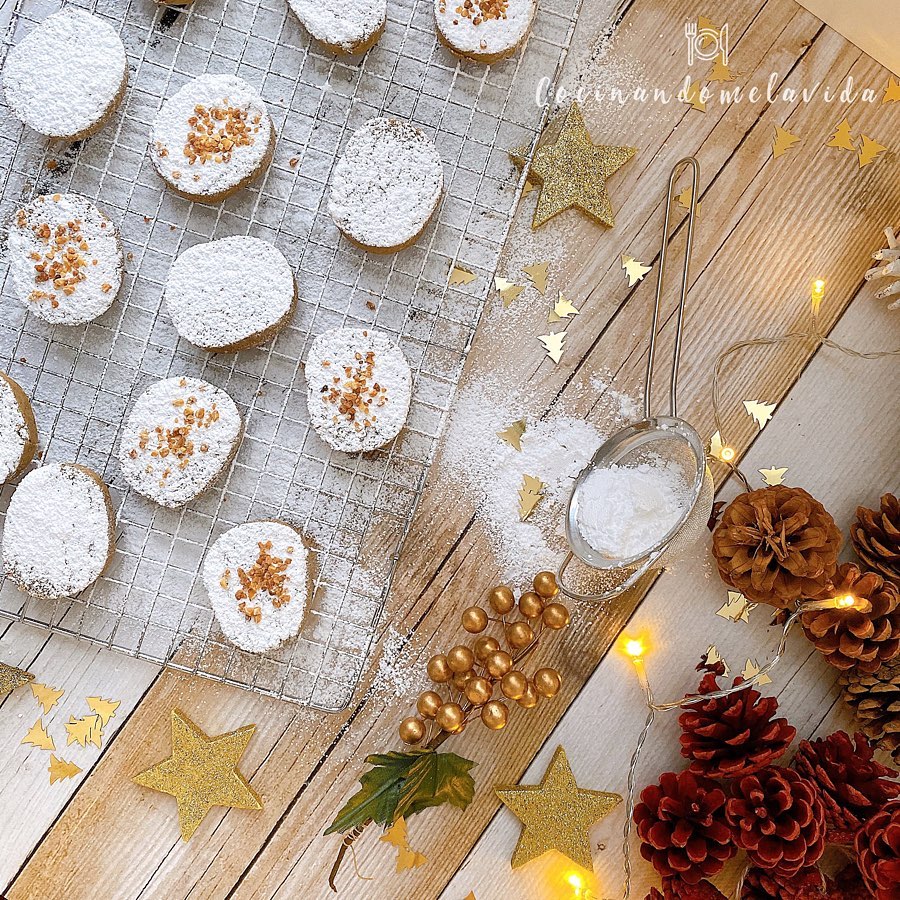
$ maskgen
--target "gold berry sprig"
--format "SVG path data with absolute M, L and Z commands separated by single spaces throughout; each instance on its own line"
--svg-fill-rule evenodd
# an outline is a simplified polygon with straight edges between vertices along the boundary
M 537 648 L 544 631 L 564 629 L 570 622 L 569 609 L 557 599 L 559 588 L 553 572 L 541 571 L 534 577 L 531 590 L 523 592 L 517 600 L 507 585 L 499 585 L 488 592 L 487 601 L 491 614 L 481 606 L 471 606 L 464 610 L 461 619 L 462 628 L 470 635 L 478 635 L 471 646 L 460 643 L 446 653 L 433 656 L 427 664 L 427 674 L 437 688 L 422 692 L 416 703 L 417 714 L 405 718 L 400 724 L 399 735 L 404 744 L 415 745 L 421 743 L 431 731 L 436 741 L 462 732 L 469 722 L 477 718 L 490 730 L 501 730 L 508 722 L 510 700 L 525 709 L 534 709 L 541 697 L 552 698 L 561 688 L 561 677 L 554 668 L 539 668 L 529 679 L 520 664 Z M 499 633 L 499 638 L 486 633 L 489 629 Z

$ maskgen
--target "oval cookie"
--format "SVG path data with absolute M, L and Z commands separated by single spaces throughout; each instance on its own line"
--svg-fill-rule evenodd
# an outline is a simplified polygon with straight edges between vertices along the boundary
M 318 336 L 312 344 L 305 367 L 307 386 L 307 400 L 311 423 L 319 437 L 336 450 L 353 453 L 375 450 L 393 440 L 404 426 L 410 408 L 412 379 L 409 365 L 402 351 L 384 334 L 369 330 L 333 329 Z
M 7 103 L 19 119 L 36 131 L 49 137 L 71 140 L 82 139 L 96 132 L 111 116 L 122 99 L 127 83 L 127 61 L 124 46 L 116 31 L 104 20 L 81 10 L 68 7 L 50 16 L 10 50 L 3 72 L 3 85 Z
M 526 39 L 532 26 L 537 7 L 537 0 L 434 0 L 435 23 L 439 38 L 451 51 L 463 57 L 486 64 L 491 64 L 513 55 Z
M 260 652 L 275 648 L 300 630 L 311 592 L 312 578 L 312 557 L 301 533 L 280 521 L 266 520 L 239 525 L 225 532 L 210 547 L 203 564 L 203 578 L 215 615 L 224 634 L 240 648 L 253 652 Z
M 37 446 L 38 435 L 34 416 L 30 401 L 21 388 L 11 377 L 0 373 L 0 483 L 4 483 L 22 472 L 32 460 Z
M 376 252 L 392 252 L 411 245 L 420 236 L 438 207 L 443 189 L 443 167 L 436 147 L 424 132 L 405 122 L 389 118 L 379 118 L 368 121 L 353 134 L 334 170 L 329 198 L 329 211 L 336 224 L 349 239 L 365 249 Z
M 119 459 L 124 477 L 137 492 L 165 507 L 179 507 L 201 494 L 228 466 L 239 444 L 242 425 L 240 414 L 232 399 L 223 390 L 196 378 L 174 377 L 154 383 L 139 396 L 125 425 L 119 450 Z
M 53 600 L 74 597 L 94 583 L 103 571 L 114 551 L 114 517 L 108 490 L 98 474 L 80 464 L 47 464 L 31 471 L 21 481 L 10 500 L 3 533 L 2 552 L 6 574 L 24 591 L 36 597 Z
M 296 302 L 296 288 L 292 271 L 283 254 L 270 244 L 255 237 L 235 236 L 196 245 L 183 252 L 172 265 L 165 287 L 165 301 L 179 335 L 194 345 L 213 352 L 241 350 L 262 343 L 275 335 L 291 318 Z
M 387 5 L 386 0 L 287 0 L 291 9 L 311 36 L 333 52 L 345 54 L 357 54 L 365 52 L 373 46 L 382 34 L 386 21 Z

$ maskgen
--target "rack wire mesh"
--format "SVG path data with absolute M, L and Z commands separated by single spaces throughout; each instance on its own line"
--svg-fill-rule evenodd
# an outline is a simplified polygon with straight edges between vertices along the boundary
M 281 0 L 197 0 L 184 12 L 161 9 L 148 0 L 71 0 L 114 24 L 127 48 L 131 81 L 121 109 L 98 135 L 83 143 L 54 145 L 24 127 L 0 103 L 0 222 L 37 194 L 71 190 L 94 200 L 120 227 L 127 260 L 124 288 L 109 312 L 85 327 L 53 327 L 26 313 L 13 296 L 5 256 L 1 265 L 0 361 L 32 398 L 45 460 L 74 461 L 94 468 L 110 486 L 117 514 L 117 546 L 112 562 L 100 580 L 76 601 L 49 602 L 27 597 L 6 579 L 0 586 L 0 616 L 49 628 L 117 651 L 322 710 L 339 711 L 348 705 L 370 652 L 401 546 L 409 528 L 519 195 L 505 149 L 534 143 L 545 115 L 535 98 L 538 81 L 547 75 L 554 84 L 570 43 L 582 0 L 543 2 L 525 51 L 491 68 L 455 59 L 435 38 L 431 0 L 391 0 L 385 35 L 361 61 L 336 58 L 312 43 Z M 146 156 L 150 124 L 163 99 L 203 71 L 237 74 L 258 88 L 279 132 L 274 161 L 261 181 L 216 206 L 191 203 L 166 190 Z M 275 243 L 294 267 L 301 301 L 293 324 L 267 345 L 238 353 L 209 355 L 180 340 L 160 301 L 164 282 L 173 258 L 194 243 L 247 232 Z M 247 427 L 237 458 L 218 484 L 182 510 L 163 510 L 128 489 L 114 457 L 123 418 L 138 394 L 156 379 L 177 374 L 197 375 L 227 390 L 241 409 Z M 329 172 L 354 128 L 378 114 L 411 120 L 434 138 L 445 165 L 445 194 L 437 216 L 417 245 L 389 257 L 366 255 L 343 238 L 326 213 Z M 318 547 L 318 578 L 300 636 L 266 655 L 248 654 L 229 643 L 217 626 L 198 574 L 205 549 L 223 530 L 251 519 L 279 518 L 304 530 Z M 376 326 L 400 344 L 414 371 L 414 395 L 407 428 L 388 449 L 355 458 L 330 450 L 308 426 L 302 361 L 311 338 L 332 326 Z M 62 4 L 57 0 L 18 0 L 1 55 Z M 455 263 L 480 277 L 469 286 L 449 286 L 447 273 Z M 14 484 L 0 491 L 0 518 L 5 512 Z

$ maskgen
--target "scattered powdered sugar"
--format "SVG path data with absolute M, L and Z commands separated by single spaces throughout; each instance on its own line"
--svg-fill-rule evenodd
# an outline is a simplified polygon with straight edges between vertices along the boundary
M 151 138 L 151 159 L 160 175 L 172 185 L 189 195 L 214 197 L 238 187 L 257 173 L 269 156 L 274 137 L 271 120 L 261 97 L 246 81 L 235 76 L 207 73 L 194 78 L 163 103 L 154 121 Z
M 3 85 L 8 104 L 18 118 L 39 133 L 49 137 L 75 139 L 86 135 L 111 112 L 123 92 L 127 77 L 127 61 L 123 43 L 114 29 L 102 19 L 80 10 L 68 7 L 46 19 L 10 51 L 3 72 Z
M 300 629 L 309 598 L 309 552 L 300 533 L 286 524 L 275 521 L 256 521 L 237 526 L 223 533 L 208 550 L 203 565 L 203 581 L 219 624 L 226 637 L 244 650 L 260 652 L 276 648 L 285 640 L 296 635 Z
M 387 250 L 400 247 L 414 240 L 425 227 L 438 206 L 443 188 L 443 168 L 436 146 L 422 131 L 405 122 L 389 118 L 377 118 L 366 123 L 352 135 L 334 170 L 328 204 L 329 212 L 337 225 L 349 238 L 367 247 Z
M 683 520 L 691 506 L 691 491 L 677 463 L 654 456 L 634 466 L 614 465 L 593 470 L 579 487 L 574 511 L 577 528 L 584 541 L 600 553 L 612 559 L 627 560 L 643 555 L 654 547 Z
M 424 665 L 409 648 L 410 635 L 401 633 L 389 625 L 384 638 L 378 668 L 373 684 L 374 691 L 383 696 L 400 700 L 412 700 L 429 686 Z
M 88 587 L 99 577 L 114 549 L 112 513 L 108 492 L 96 476 L 79 466 L 64 463 L 46 465 L 30 472 L 23 478 L 10 500 L 3 533 L 2 549 L 5 572 L 21 588 L 34 596 L 50 599 L 73 597 Z
M 124 427 L 119 453 L 119 459 L 124 477 L 135 490 L 162 506 L 178 507 L 198 496 L 228 465 L 238 445 L 242 424 L 239 411 L 227 392 L 196 378 L 174 377 L 154 383 L 139 396 Z
M 16 294 L 26 307 L 40 318 L 53 324 L 78 325 L 91 321 L 109 309 L 121 286 L 124 268 L 123 253 L 116 228 L 89 200 L 77 194 L 41 195 L 13 216 L 8 241 L 11 275 Z
M 24 451 L 30 439 L 28 425 L 7 376 L 0 375 L 0 484 L 9 479 L 21 465 Z
M 194 345 L 210 350 L 221 350 L 236 344 L 265 340 L 291 311 L 296 295 L 293 273 L 284 255 L 268 242 L 249 236 L 235 236 L 196 245 L 186 250 L 173 262 L 165 287 L 166 304 L 179 334 Z
M 386 20 L 386 0 L 288 0 L 290 7 L 313 38 L 351 53 L 372 38 L 383 26 Z
M 392 343 L 387 335 L 373 330 L 332 329 L 318 336 L 311 346 L 305 366 L 308 408 L 312 425 L 319 437 L 336 450 L 351 453 L 371 451 L 383 446 L 395 438 L 406 422 L 410 405 L 412 384 L 410 367 L 401 349 Z
M 494 16 L 491 10 L 499 5 L 495 0 L 472 0 L 471 4 L 464 4 L 459 0 L 434 0 L 436 24 L 440 34 L 453 49 L 476 58 L 481 55 L 494 56 L 512 51 L 525 39 L 537 9 L 537 0 L 509 0 L 504 11 Z M 465 15 L 458 10 L 465 5 L 469 6 Z

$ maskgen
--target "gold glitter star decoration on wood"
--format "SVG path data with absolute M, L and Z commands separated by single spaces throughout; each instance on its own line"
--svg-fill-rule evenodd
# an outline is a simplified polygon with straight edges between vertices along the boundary
M 580 106 L 574 101 L 569 108 L 557 141 L 539 146 L 536 150 L 530 167 L 530 176 L 542 187 L 532 225 L 535 230 L 563 211 L 577 208 L 596 221 L 610 227 L 614 227 L 614 215 L 606 184 L 607 180 L 637 153 L 637 148 L 594 144 L 586 127 Z
M 498 786 L 494 790 L 500 800 L 522 821 L 523 827 L 511 861 L 512 869 L 517 868 L 551 850 L 556 850 L 587 870 L 593 870 L 589 830 L 592 825 L 610 813 L 623 800 L 619 794 L 579 788 L 569 765 L 564 749 L 560 746 L 556 751 L 539 785 Z
M 230 733 L 209 737 L 182 712 L 176 708 L 172 710 L 171 733 L 172 755 L 136 776 L 134 780 L 138 785 L 173 795 L 177 801 L 181 834 L 184 841 L 188 842 L 213 806 L 258 810 L 263 808 L 261 799 L 236 768 L 255 730 L 256 725 L 248 725 Z
M 34 675 L 22 669 L 0 662 L 0 698 L 4 697 L 12 691 L 34 679 Z

